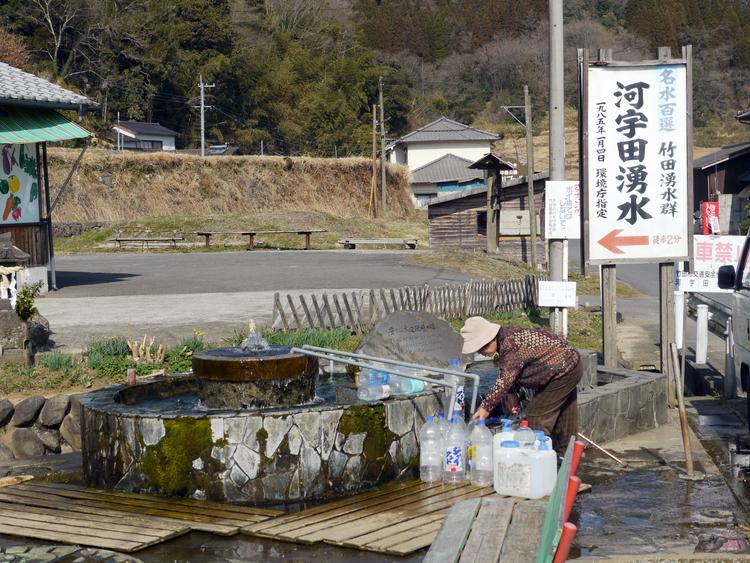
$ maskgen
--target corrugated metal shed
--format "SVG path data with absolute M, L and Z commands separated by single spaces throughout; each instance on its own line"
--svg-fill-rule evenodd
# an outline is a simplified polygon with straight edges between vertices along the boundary
M 396 143 L 406 142 L 405 143 L 433 141 L 493 141 L 501 138 L 499 135 L 474 128 L 450 119 L 446 117 L 442 117 L 400 138 Z
M 412 171 L 412 184 L 429 183 L 435 183 L 440 182 L 483 178 L 483 172 L 467 168 L 472 162 L 468 160 L 449 153 L 438 158 L 419 168 Z
M 77 109 L 82 108 L 87 109 L 99 107 L 97 103 L 82 95 L 73 92 L 39 77 L 16 68 L 4 63 L 0 63 L 0 105 L 32 105 L 36 107 L 43 107 L 61 109 Z

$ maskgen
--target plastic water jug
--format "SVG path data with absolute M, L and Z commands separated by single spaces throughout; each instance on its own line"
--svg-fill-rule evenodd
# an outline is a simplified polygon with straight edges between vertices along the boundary
M 528 422 L 524 420 L 516 431 L 513 439 L 519 443 L 520 448 L 526 448 L 533 449 L 536 438 L 532 429 L 528 427 Z
M 444 475 L 443 480 L 446 482 L 459 482 L 466 479 L 466 466 L 465 433 L 463 427 L 459 425 L 458 419 L 452 417 L 444 443 Z
M 539 448 L 535 453 L 536 463 L 534 467 L 534 472 L 532 476 L 532 493 L 540 496 L 535 496 L 530 498 L 539 498 L 551 494 L 554 488 L 557 476 L 557 455 L 550 447 L 551 438 L 545 437 L 540 442 Z
M 513 479 L 513 474 L 518 471 L 518 462 L 520 450 L 519 444 L 514 440 L 503 440 L 494 451 L 493 461 L 494 465 L 493 480 L 493 485 L 495 490 L 498 494 L 514 496 L 518 495 L 517 487 L 514 487 Z
M 455 409 L 453 412 L 452 418 L 457 420 L 457 423 L 461 428 L 465 435 L 467 432 L 467 427 L 466 423 L 463 409 Z
M 375 401 L 387 398 L 390 394 L 390 385 L 363 385 L 365 386 L 360 386 L 357 392 L 358 399 L 362 401 Z
M 535 438 L 534 449 L 539 450 L 541 442 L 546 438 L 546 433 L 542 430 L 533 430 L 534 436 L 535 434 Z
M 556 477 L 556 460 L 554 452 L 546 449 L 546 439 L 544 449 L 539 451 L 528 448 L 523 448 L 515 441 L 506 441 L 501 444 L 500 452 L 496 452 L 494 463 L 495 467 L 493 483 L 497 494 L 516 496 L 531 499 L 538 499 L 551 493 Z
M 427 483 L 442 481 L 443 477 L 443 469 L 442 458 L 443 442 L 440 430 L 433 416 L 428 416 L 425 423 L 422 427 L 419 434 L 420 454 L 420 479 Z
M 491 433 L 485 424 L 484 420 L 479 419 L 475 424 L 469 435 L 467 445 L 467 456 L 469 465 L 470 479 L 472 485 L 481 486 L 491 486 L 493 483 L 493 467 L 492 463 L 493 445 L 493 438 Z

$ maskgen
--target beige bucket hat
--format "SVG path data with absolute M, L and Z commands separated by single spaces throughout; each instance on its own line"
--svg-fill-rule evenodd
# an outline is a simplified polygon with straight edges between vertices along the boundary
M 488 321 L 482 317 L 475 316 L 467 319 L 460 332 L 464 342 L 462 350 L 462 354 L 472 354 L 477 352 L 494 339 L 497 335 L 501 327 L 497 324 Z

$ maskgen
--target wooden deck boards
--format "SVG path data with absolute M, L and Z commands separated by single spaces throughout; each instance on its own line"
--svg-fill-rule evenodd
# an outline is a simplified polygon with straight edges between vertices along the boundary
M 293 514 L 245 527 L 241 531 L 246 534 L 267 538 L 307 544 L 321 542 L 364 550 L 397 555 L 405 555 L 428 546 L 437 534 L 450 507 L 458 501 L 495 494 L 490 487 L 475 487 L 468 483 L 450 484 L 428 484 L 417 481 L 408 481 Z
M 100 490 L 71 485 L 37 482 L 30 482 L 0 488 L 0 533 L 122 551 L 130 553 L 192 531 L 204 531 L 222 535 L 236 534 L 241 527 L 261 522 L 282 513 L 278 511 L 162 497 Z

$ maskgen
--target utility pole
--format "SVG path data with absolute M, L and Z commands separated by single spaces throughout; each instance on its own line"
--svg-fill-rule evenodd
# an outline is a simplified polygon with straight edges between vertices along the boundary
M 380 163 L 381 183 L 381 215 L 384 219 L 387 213 L 386 196 L 386 192 L 387 188 L 386 183 L 385 152 L 385 137 L 384 116 L 383 93 L 383 84 L 382 75 L 379 78 L 379 94 L 380 116 L 381 157 Z
M 261 139 L 260 144 L 260 155 L 263 156 L 264 156 L 264 141 L 265 140 Z
M 121 135 L 119 127 L 120 125 L 120 113 L 118 110 L 117 115 L 117 124 L 118 124 L 116 140 L 116 146 L 118 151 L 122 150 L 121 147 Z
M 373 103 L 372 110 L 372 165 L 371 188 L 369 203 L 368 216 L 369 217 L 371 212 L 373 218 L 376 214 L 376 204 L 375 197 L 377 186 L 377 170 L 376 166 L 377 144 L 376 138 L 377 124 L 377 105 Z
M 525 114 L 526 130 L 527 156 L 528 212 L 529 210 L 530 232 L 530 258 L 532 270 L 535 270 L 537 266 L 536 251 L 536 243 L 537 239 L 535 206 L 534 193 L 534 167 L 532 123 L 531 110 L 531 103 L 529 94 L 528 85 L 524 85 Z
M 202 79 L 202 74 L 199 74 L 200 98 L 200 116 L 201 138 L 201 156 L 205 156 L 205 109 L 212 106 L 205 106 L 205 88 L 211 88 L 215 87 L 215 83 L 209 84 L 205 84 Z
M 563 20 L 562 0 L 549 0 L 549 17 L 550 87 L 550 137 L 549 168 L 551 181 L 565 181 L 564 99 Z M 549 269 L 551 281 L 561 281 L 565 280 L 564 245 L 563 240 L 551 240 L 550 245 Z M 561 335 L 564 333 L 564 310 L 556 306 L 550 310 L 550 327 L 554 333 Z

